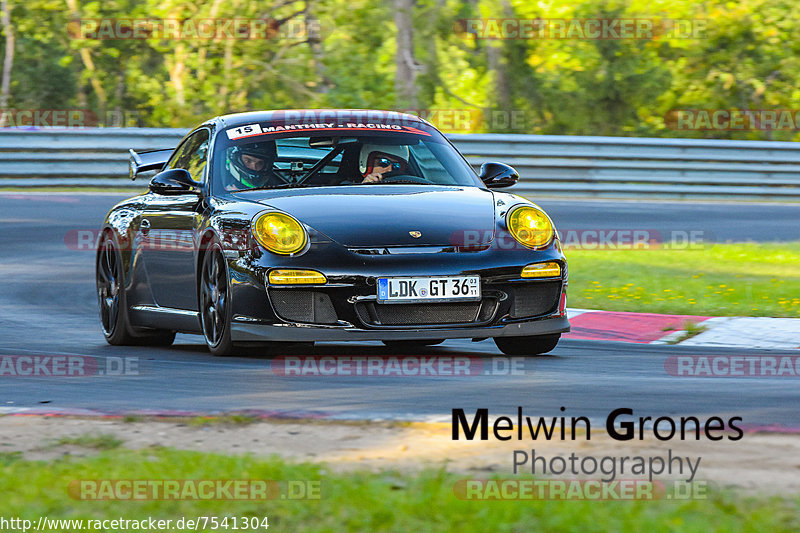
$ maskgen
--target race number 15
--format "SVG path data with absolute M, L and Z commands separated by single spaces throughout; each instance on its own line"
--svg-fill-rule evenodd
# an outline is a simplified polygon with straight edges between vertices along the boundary
M 230 140 L 253 135 L 261 134 L 262 132 L 261 128 L 259 124 L 252 124 L 230 129 L 226 131 L 227 134 Z

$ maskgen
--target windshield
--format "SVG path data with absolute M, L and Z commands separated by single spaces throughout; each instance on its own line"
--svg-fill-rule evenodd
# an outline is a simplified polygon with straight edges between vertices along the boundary
M 214 188 L 217 193 L 257 189 L 332 186 L 369 186 L 415 184 L 462 186 L 481 186 L 481 182 L 460 154 L 434 129 L 422 124 L 398 130 L 373 130 L 361 123 L 362 128 L 318 128 L 318 132 L 274 130 L 275 126 L 254 124 L 230 128 L 219 133 L 215 149 Z M 309 130 L 311 125 L 304 125 L 297 129 Z

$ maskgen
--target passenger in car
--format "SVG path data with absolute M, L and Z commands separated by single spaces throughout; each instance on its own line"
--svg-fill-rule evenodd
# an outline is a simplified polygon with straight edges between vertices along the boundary
M 372 183 L 381 181 L 386 176 L 407 174 L 409 151 L 408 146 L 376 145 L 365 144 L 361 149 L 359 164 L 359 169 L 364 178 L 361 183 Z

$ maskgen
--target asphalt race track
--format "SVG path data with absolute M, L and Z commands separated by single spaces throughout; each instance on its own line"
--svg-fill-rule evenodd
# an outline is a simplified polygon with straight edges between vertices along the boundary
M 452 408 L 489 408 L 491 415 L 514 414 L 519 404 L 531 415 L 560 415 L 559 407 L 566 406 L 566 414 L 601 419 L 617 407 L 631 407 L 637 416 L 690 415 L 742 416 L 746 425 L 800 427 L 800 388 L 796 379 L 724 378 L 681 378 L 668 375 L 663 364 L 669 355 L 694 354 L 745 355 L 754 351 L 709 349 L 564 340 L 550 357 L 527 359 L 524 374 L 441 377 L 287 377 L 270 372 L 270 358 L 257 354 L 220 360 L 208 354 L 200 336 L 179 335 L 172 348 L 110 347 L 103 340 L 97 316 L 92 252 L 68 249 L 64 239 L 68 230 L 97 228 L 105 213 L 122 195 L 40 194 L 0 192 L 0 355 L 79 355 L 99 358 L 138 357 L 139 375 L 80 377 L 0 377 L 0 413 L 4 408 L 87 409 L 106 412 L 157 411 L 221 411 L 246 410 L 273 411 L 295 416 L 310 414 L 341 418 L 446 419 Z M 561 229 L 704 229 L 720 240 L 749 241 L 799 240 L 800 205 L 659 203 L 598 201 L 576 202 L 548 200 L 540 202 Z M 482 359 L 484 368 L 500 367 L 504 360 L 491 342 L 450 341 L 422 353 L 433 355 L 471 355 Z M 341 344 L 325 343 L 297 355 L 387 355 L 380 343 Z

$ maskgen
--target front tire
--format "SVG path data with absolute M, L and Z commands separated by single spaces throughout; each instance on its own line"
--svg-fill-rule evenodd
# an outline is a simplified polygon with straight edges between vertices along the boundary
M 496 345 L 504 354 L 512 356 L 532 356 L 544 354 L 553 350 L 559 341 L 561 336 L 559 333 L 552 335 L 529 336 L 511 337 L 495 337 L 494 341 Z
M 232 354 L 234 347 L 231 338 L 231 305 L 226 263 L 221 247 L 218 242 L 212 242 L 204 256 L 201 271 L 199 294 L 202 328 L 205 339 L 210 352 L 217 356 L 227 356 Z

